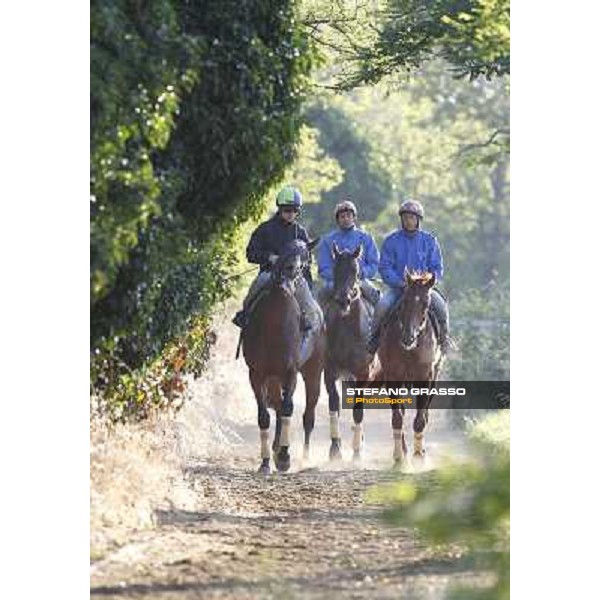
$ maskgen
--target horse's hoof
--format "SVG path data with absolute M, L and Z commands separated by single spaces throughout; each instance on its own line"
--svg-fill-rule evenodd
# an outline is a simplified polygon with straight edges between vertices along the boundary
M 272 451 L 274 455 L 277 455 L 280 449 L 280 448 L 279 444 L 277 444 L 273 443 L 272 447 Z
M 310 456 L 310 450 L 308 446 L 305 446 L 303 452 L 303 460 L 309 460 Z
M 269 459 L 264 459 L 257 472 L 262 475 L 270 475 L 271 471 L 270 465 L 269 463 Z
M 426 452 L 423 451 L 419 452 L 414 452 L 412 458 L 412 462 L 414 466 L 414 467 L 418 469 L 423 467 L 425 463 L 425 453 Z
M 329 457 L 330 461 L 337 461 L 342 459 L 341 446 L 341 439 L 332 439 L 329 453 Z
M 399 471 L 403 469 L 406 462 L 407 461 L 403 458 L 394 458 L 393 469 Z
M 288 449 L 287 447 L 282 447 L 279 451 L 276 461 L 277 470 L 281 472 L 285 472 L 289 470 L 291 465 L 291 461 Z
M 356 462 L 360 461 L 362 459 L 362 455 L 360 450 L 354 450 L 353 455 L 353 460 Z

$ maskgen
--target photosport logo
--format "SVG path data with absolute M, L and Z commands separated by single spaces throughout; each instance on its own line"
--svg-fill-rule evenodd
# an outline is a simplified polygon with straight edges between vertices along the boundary
M 407 408 L 456 409 L 510 409 L 510 381 L 441 381 L 431 384 L 427 382 L 372 382 L 342 381 L 343 408 L 353 408 L 358 405 L 367 408 L 389 408 L 395 406 Z

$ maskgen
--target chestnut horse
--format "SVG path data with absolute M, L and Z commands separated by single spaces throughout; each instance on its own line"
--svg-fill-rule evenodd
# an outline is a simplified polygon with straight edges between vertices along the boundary
M 331 460 L 341 459 L 341 439 L 339 430 L 340 400 L 335 381 L 342 377 L 364 382 L 370 378 L 373 359 L 367 352 L 366 346 L 373 314 L 373 308 L 362 296 L 359 285 L 359 260 L 362 253 L 361 244 L 353 251 L 345 250 L 341 252 L 334 242 L 333 246 L 334 270 L 334 286 L 331 300 L 324 302 L 327 341 L 325 358 L 324 377 L 329 399 L 330 429 L 331 443 L 329 455 Z M 364 409 L 362 404 L 356 404 L 353 408 L 353 450 L 355 459 L 360 458 L 364 437 L 362 424 Z
M 405 272 L 406 285 L 399 305 L 392 309 L 385 329 L 382 335 L 379 351 L 381 370 L 376 379 L 398 382 L 409 385 L 413 382 L 424 382 L 431 388 L 436 380 L 444 358 L 433 327 L 428 315 L 432 288 L 435 283 L 435 276 L 431 273 Z M 428 420 L 429 397 L 416 396 L 417 412 L 413 423 L 414 437 L 413 457 L 421 461 L 424 457 L 424 430 Z M 405 461 L 407 449 L 403 428 L 404 406 L 396 404 L 392 406 L 392 424 L 394 439 L 394 458 L 397 466 Z
M 305 363 L 300 366 L 300 349 L 302 338 L 300 308 L 294 296 L 295 287 L 303 275 L 303 259 L 319 240 L 306 244 L 298 239 L 287 244 L 273 268 L 271 280 L 256 302 L 242 335 L 243 353 L 249 369 L 249 376 L 258 406 L 258 424 L 260 431 L 262 461 L 258 472 L 265 474 L 270 473 L 270 450 L 268 442 L 270 421 L 269 408 L 276 412 L 276 429 L 273 444 L 276 466 L 279 471 L 287 471 L 290 467 L 290 423 L 293 411 L 293 395 L 296 387 L 298 371 L 303 375 L 306 391 L 306 406 L 303 420 L 305 436 L 304 443 L 304 454 L 308 456 L 310 436 L 314 426 L 316 404 L 319 397 L 325 345 L 325 336 L 323 327 L 312 335 L 312 348 Z

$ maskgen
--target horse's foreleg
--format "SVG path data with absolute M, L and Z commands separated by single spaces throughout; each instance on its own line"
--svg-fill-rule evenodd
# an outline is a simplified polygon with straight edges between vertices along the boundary
M 414 437 L 413 458 L 421 461 L 425 458 L 424 437 L 424 430 L 428 421 L 428 410 L 430 402 L 429 398 L 423 398 L 419 397 L 417 400 L 417 409 L 415 418 L 413 424 Z
M 304 458 L 308 460 L 310 451 L 310 437 L 314 428 L 315 418 L 315 411 L 320 392 L 320 370 L 312 369 L 308 373 L 304 374 L 304 378 L 306 394 L 306 407 L 303 417 L 304 435 L 305 433 L 304 444 Z
M 282 426 L 281 413 L 280 409 L 276 411 L 276 420 L 275 433 L 272 446 L 273 453 L 276 454 L 278 453 L 280 446 L 281 432 Z
M 353 408 L 353 418 L 354 422 L 353 429 L 353 458 L 356 460 L 360 459 L 364 440 L 363 422 L 364 410 L 362 403 L 360 404 L 355 404 Z
M 263 381 L 259 374 L 255 370 L 250 370 L 250 381 L 256 398 L 258 410 L 258 423 L 260 434 L 261 456 L 261 463 L 258 472 L 264 474 L 270 474 L 270 462 L 269 435 L 270 417 L 267 406 L 265 397 Z
M 289 448 L 291 440 L 291 422 L 293 411 L 293 395 L 297 381 L 297 371 L 288 374 L 283 383 L 282 388 L 281 428 L 280 447 L 277 456 L 276 463 L 278 471 L 287 471 L 290 467 L 290 461 Z
M 397 467 L 401 466 L 405 461 L 407 453 L 407 447 L 403 429 L 403 417 L 405 412 L 405 408 L 394 404 L 391 405 L 392 414 L 392 424 L 394 444 L 394 453 L 393 451 L 394 462 Z
M 330 429 L 331 445 L 329 455 L 330 460 L 334 460 L 341 459 L 341 438 L 339 426 L 340 412 L 340 400 L 336 385 L 337 374 L 335 370 L 330 367 L 326 366 L 324 373 L 325 384 L 328 395 L 329 405 Z
M 354 422 L 353 429 L 353 458 L 356 460 L 360 459 L 364 443 L 364 431 L 363 427 L 364 407 L 362 403 L 360 404 L 355 404 L 353 408 L 353 418 Z M 361 381 L 366 382 L 369 378 L 369 367 L 367 366 L 364 370 L 360 370 L 354 373 L 352 377 L 353 381 Z

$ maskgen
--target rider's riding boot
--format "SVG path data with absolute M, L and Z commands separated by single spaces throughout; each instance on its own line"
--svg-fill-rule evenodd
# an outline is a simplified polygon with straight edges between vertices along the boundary
M 312 350 L 311 345 L 311 340 L 313 332 L 311 327 L 303 330 L 303 335 L 300 348 L 299 355 L 299 365 L 302 366 L 308 359 Z
M 304 313 L 301 314 L 300 326 L 300 330 L 304 333 L 308 332 L 311 328 L 311 324 L 309 320 L 307 315 Z
M 378 349 L 380 338 L 380 328 L 378 327 L 371 332 L 369 339 L 367 343 L 367 352 L 372 355 L 374 355 Z
M 380 300 L 381 294 L 380 290 L 379 290 L 373 286 L 369 288 L 367 299 L 371 304 L 375 308 L 379 301 Z
M 237 312 L 232 321 L 235 325 L 243 329 L 247 324 L 248 318 L 248 317 L 247 313 L 245 309 L 241 309 L 241 310 Z
M 370 304 L 374 307 L 378 304 L 381 294 L 380 290 L 369 282 L 368 280 L 361 280 L 360 287 L 362 295 L 367 301 Z
M 449 335 L 448 326 L 447 322 L 441 321 L 439 323 L 439 328 L 440 342 L 441 350 L 443 354 L 448 354 L 449 350 L 451 349 L 452 345 L 451 339 Z

